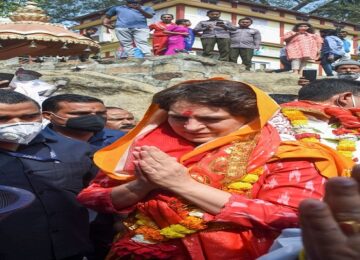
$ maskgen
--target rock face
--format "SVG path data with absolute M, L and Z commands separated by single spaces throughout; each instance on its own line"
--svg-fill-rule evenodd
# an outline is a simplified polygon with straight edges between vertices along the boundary
M 119 60 L 114 61 L 108 60 L 99 62 L 89 61 L 85 63 L 72 62 L 62 63 L 50 63 L 46 62 L 41 64 L 36 63 L 23 65 L 23 69 L 28 69 L 35 70 L 43 74 L 42 79 L 50 83 L 59 79 L 66 79 L 70 81 L 69 85 L 57 93 L 74 93 L 88 95 L 103 99 L 108 106 L 120 106 L 133 112 L 137 117 L 141 117 L 145 111 L 151 99 L 152 95 L 158 91 L 186 80 L 195 79 L 204 79 L 214 77 L 221 77 L 250 83 L 258 87 L 268 93 L 273 93 L 296 94 L 299 88 L 297 84 L 298 77 L 291 74 L 272 74 L 261 72 L 246 72 L 242 65 L 226 62 L 222 62 L 197 56 L 182 54 L 171 56 L 154 57 L 145 59 Z M 20 65 L 3 62 L 0 65 L 0 71 L 13 73 Z M 82 69 L 75 71 L 76 66 Z

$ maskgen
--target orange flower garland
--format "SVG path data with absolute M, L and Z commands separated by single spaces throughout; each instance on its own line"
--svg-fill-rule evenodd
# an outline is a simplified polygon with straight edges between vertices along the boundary
M 333 130 L 332 133 L 338 137 L 338 143 L 336 149 L 339 153 L 348 158 L 352 159 L 356 150 L 356 141 L 358 140 L 359 132 L 356 128 L 360 127 L 360 121 L 356 114 L 354 116 L 351 109 L 344 109 L 336 107 L 329 107 L 325 109 L 325 113 L 335 118 L 340 122 L 341 126 L 338 128 Z M 295 137 L 298 140 L 309 142 L 320 142 L 321 135 L 314 133 L 303 133 L 304 130 L 311 131 L 308 119 L 303 112 L 296 108 L 283 108 L 282 112 L 289 120 L 291 124 L 295 129 L 295 131 L 300 133 L 296 134 Z M 354 112 L 358 113 L 358 110 L 354 110 Z

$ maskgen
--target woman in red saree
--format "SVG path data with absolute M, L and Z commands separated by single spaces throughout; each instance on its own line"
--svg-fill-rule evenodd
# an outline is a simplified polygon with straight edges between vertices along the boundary
M 110 146 L 103 149 L 95 155 L 95 160 L 101 171 L 91 185 L 80 193 L 79 200 L 88 207 L 100 211 L 129 215 L 123 222 L 127 231 L 117 236 L 107 259 L 119 259 L 129 255 L 136 259 L 255 259 L 265 253 L 283 228 L 298 227 L 298 203 L 305 198 L 321 199 L 323 195 L 323 186 L 327 178 L 342 175 L 353 165 L 334 151 L 320 144 L 289 142 L 282 143 L 277 132 L 267 122 L 278 110 L 277 104 L 263 92 L 248 84 L 220 79 L 212 79 L 185 82 L 155 94 L 152 105 L 139 125 L 127 135 Z
M 155 56 L 165 55 L 164 54 L 167 49 L 168 38 L 168 34 L 164 33 L 165 30 L 167 30 L 167 26 L 171 25 L 175 25 L 172 21 L 174 18 L 172 14 L 162 14 L 161 17 L 161 21 L 157 22 L 148 26 L 150 30 L 154 30 L 152 42 L 153 42 L 153 52 Z

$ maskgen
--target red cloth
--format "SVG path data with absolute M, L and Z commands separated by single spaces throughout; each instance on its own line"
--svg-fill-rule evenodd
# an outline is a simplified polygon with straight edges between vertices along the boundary
M 271 127 L 265 127 L 257 146 L 254 150 L 249 161 L 248 170 L 260 165 L 264 166 L 264 172 L 257 183 L 253 185 L 250 196 L 233 194 L 231 198 L 218 215 L 205 214 L 205 219 L 209 225 L 220 223 L 220 226 L 227 225 L 225 230 L 214 229 L 196 233 L 181 239 L 174 239 L 166 242 L 150 245 L 143 245 L 132 240 L 126 236 L 116 241 L 113 246 L 112 251 L 113 255 L 112 259 L 132 253 L 137 257 L 163 259 L 194 259 L 198 260 L 213 259 L 255 259 L 266 252 L 275 238 L 283 228 L 298 227 L 297 207 L 300 201 L 306 198 L 313 198 L 318 199 L 323 196 L 325 179 L 318 173 L 313 164 L 307 161 L 294 161 L 290 160 L 284 161 L 266 162 L 276 150 L 279 143 L 277 135 Z M 119 210 L 113 206 L 110 195 L 111 187 L 121 185 L 121 181 L 114 180 L 100 173 L 89 187 L 82 191 L 77 198 L 88 207 L 101 212 L 118 213 L 130 212 L 137 208 L 156 219 L 156 223 L 160 226 L 176 223 L 177 219 L 170 210 L 167 203 L 171 196 L 158 194 L 154 196 L 153 194 L 135 206 L 127 209 Z M 184 164 L 194 170 L 203 169 L 196 174 L 204 174 L 203 180 L 209 180 L 207 184 L 221 189 L 221 180 L 224 176 L 211 173 L 210 169 L 209 158 L 218 158 L 226 155 L 226 148 L 232 145 L 227 145 L 218 149 L 192 159 Z M 158 131 L 147 136 L 142 140 L 156 140 L 162 132 L 170 131 L 165 124 Z M 185 153 L 191 144 L 179 142 Z M 167 150 L 173 149 L 174 142 L 170 146 L 160 148 Z M 157 217 L 160 210 L 164 210 L 161 219 Z M 157 143 L 163 147 L 163 140 Z M 181 153 L 176 154 L 177 158 L 181 157 Z
M 153 41 L 153 49 L 154 55 L 158 56 L 160 55 L 164 55 L 165 52 L 167 48 L 168 39 L 168 35 L 164 33 L 164 30 L 166 30 L 166 27 L 170 25 L 174 25 L 174 23 L 168 24 L 162 23 L 164 22 L 159 22 L 149 25 L 149 29 L 152 30 L 154 30 L 153 38 L 152 43 Z

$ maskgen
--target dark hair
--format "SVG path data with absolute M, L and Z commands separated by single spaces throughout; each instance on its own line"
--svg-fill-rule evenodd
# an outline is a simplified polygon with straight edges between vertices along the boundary
M 95 27 L 90 27 L 85 29 L 86 31 L 90 30 L 97 31 L 99 30 Z
M 315 33 L 314 28 L 310 23 L 297 23 L 299 24 L 295 24 L 295 25 L 292 30 L 292 31 L 297 32 L 298 32 L 299 27 L 303 25 L 305 25 L 309 27 L 307 30 L 307 32 L 312 34 Z
M 12 90 L 8 90 L 0 89 L 0 103 L 3 104 L 15 104 L 31 102 L 34 103 L 37 108 L 40 109 L 40 106 L 36 101 L 25 95 Z
M 325 101 L 338 94 L 349 92 L 353 93 L 355 95 L 360 95 L 360 82 L 351 80 L 339 79 L 323 79 L 319 80 L 316 80 L 305 86 L 300 89 L 298 93 L 298 100 L 321 101 Z
M 336 36 L 338 32 L 336 30 L 332 29 L 321 29 L 320 32 L 323 36 Z
M 53 96 L 45 100 L 42 104 L 42 110 L 45 111 L 56 112 L 60 109 L 59 104 L 60 102 L 79 103 L 100 103 L 104 104 L 103 101 L 97 98 L 93 97 L 75 94 L 63 94 L 59 95 Z
M 111 106 L 106 106 L 107 111 L 108 110 L 111 109 L 115 109 L 127 111 L 124 109 L 119 107 Z
M 161 91 L 155 94 L 153 98 L 153 103 L 158 104 L 160 108 L 168 111 L 172 105 L 178 101 L 186 101 L 192 103 L 221 108 L 227 110 L 231 115 L 238 116 L 243 116 L 248 119 L 251 120 L 258 116 L 258 112 L 255 92 L 243 83 L 229 80 L 210 80 L 205 80 L 181 83 L 177 85 Z
M 206 14 L 209 15 L 209 14 L 214 12 L 221 13 L 221 11 L 217 10 L 208 10 Z
M 163 14 L 159 17 L 162 18 L 164 17 L 162 16 L 168 15 L 172 17 L 173 19 L 174 17 L 174 15 L 172 14 Z
M 273 94 L 269 94 L 270 97 L 275 100 L 276 103 L 279 104 L 287 103 L 295 100 L 299 97 L 298 96 L 294 94 L 281 94 L 275 93 Z
M 185 23 L 190 21 L 187 19 L 177 19 L 175 23 L 178 25 L 184 24 Z
M 249 17 L 246 17 L 239 19 L 238 23 L 239 22 L 243 20 L 248 20 L 252 22 L 250 23 L 253 23 L 253 19 Z

